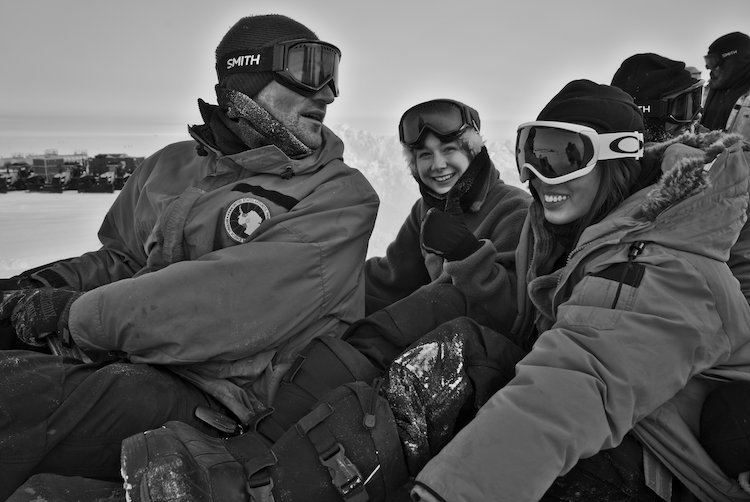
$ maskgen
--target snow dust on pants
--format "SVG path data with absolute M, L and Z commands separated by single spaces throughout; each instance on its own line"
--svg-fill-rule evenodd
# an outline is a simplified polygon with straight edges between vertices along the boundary
M 60 357 L 29 351 L 0 351 L 0 500 L 4 500 L 33 473 L 45 472 L 63 475 L 115 480 L 120 478 L 120 449 L 122 440 L 136 433 L 160 427 L 169 420 L 180 420 L 212 435 L 216 433 L 194 417 L 195 406 L 203 405 L 218 409 L 220 405 L 197 388 L 165 369 L 147 365 L 118 362 L 84 364 Z

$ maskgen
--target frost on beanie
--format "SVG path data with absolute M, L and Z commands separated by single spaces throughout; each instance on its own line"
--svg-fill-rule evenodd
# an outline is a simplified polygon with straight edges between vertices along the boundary
M 750 37 L 746 34 L 739 32 L 733 32 L 722 36 L 715 40 L 708 48 L 708 54 L 717 55 L 724 58 L 736 55 L 742 59 L 746 59 L 750 58 Z
M 636 103 L 642 103 L 652 100 L 656 100 L 670 94 L 684 90 L 697 82 L 683 62 L 676 61 L 653 53 L 643 53 L 634 55 L 624 60 L 619 68 L 614 74 L 611 85 L 619 88 L 631 95 Z
M 643 132 L 644 128 L 643 118 L 641 112 L 629 94 L 616 87 L 600 84 L 587 80 L 576 80 L 567 84 L 543 109 L 536 120 L 568 122 L 589 126 L 601 133 L 638 131 Z
M 300 23 L 286 16 L 275 14 L 244 17 L 232 26 L 221 40 L 216 50 L 217 75 L 219 66 L 228 55 L 239 51 L 256 50 L 272 46 L 278 42 L 298 39 L 319 40 L 315 33 Z M 251 72 L 236 73 L 220 78 L 219 84 L 227 88 L 237 90 L 252 98 L 269 83 L 274 79 L 274 71 L 257 71 Z

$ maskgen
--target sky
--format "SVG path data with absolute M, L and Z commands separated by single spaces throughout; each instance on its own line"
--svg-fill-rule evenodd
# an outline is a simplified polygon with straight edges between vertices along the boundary
M 186 138 L 187 125 L 201 122 L 196 103 L 198 97 L 215 104 L 214 50 L 224 33 L 244 15 L 278 13 L 293 17 L 342 50 L 339 99 L 328 108 L 327 124 L 346 124 L 382 135 L 395 134 L 400 113 L 415 103 L 440 96 L 462 100 L 480 111 L 485 139 L 512 138 L 519 123 L 534 119 L 545 103 L 569 81 L 580 77 L 607 84 L 624 58 L 640 52 L 653 52 L 704 69 L 702 57 L 713 40 L 732 31 L 750 32 L 750 0 L 631 0 L 625 3 L 606 0 L 467 0 L 452 2 L 433 0 L 63 0 L 0 0 L 0 157 L 57 147 L 62 155 L 81 148 L 95 155 L 93 138 L 115 137 L 114 147 L 133 155 L 147 155 L 169 142 Z

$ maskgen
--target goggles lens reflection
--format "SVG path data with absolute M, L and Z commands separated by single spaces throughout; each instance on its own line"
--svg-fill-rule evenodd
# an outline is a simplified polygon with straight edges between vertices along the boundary
M 679 122 L 691 122 L 701 110 L 702 96 L 702 86 L 689 91 L 669 100 L 668 101 L 668 108 L 669 118 Z
M 334 46 L 317 42 L 301 42 L 290 47 L 286 53 L 282 74 L 308 90 L 318 91 L 332 81 L 334 88 L 334 94 L 338 96 L 338 88 L 336 84 L 338 79 L 338 69 L 340 58 L 340 52 Z
M 534 173 L 549 179 L 558 178 L 580 170 L 588 166 L 594 159 L 594 147 L 590 138 L 575 132 L 548 127 L 531 126 L 519 129 L 516 146 L 516 159 L 522 182 L 530 178 L 529 168 Z

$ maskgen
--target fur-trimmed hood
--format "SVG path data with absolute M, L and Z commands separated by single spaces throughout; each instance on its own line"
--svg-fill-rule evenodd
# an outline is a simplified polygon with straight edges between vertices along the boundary
M 705 189 L 710 182 L 710 166 L 726 148 L 742 140 L 742 136 L 735 134 L 728 134 L 721 131 L 713 131 L 701 134 L 686 133 L 668 141 L 646 145 L 645 155 L 655 157 L 661 164 L 663 174 L 657 183 L 650 189 L 642 207 L 644 217 L 653 221 L 660 213 L 669 207 Z
M 671 247 L 725 261 L 747 217 L 748 193 L 750 186 L 750 155 L 741 154 L 750 150 L 750 145 L 737 135 L 714 131 L 700 134 L 686 133 L 667 142 L 648 145 L 645 153 L 661 164 L 662 175 L 656 183 L 633 194 L 602 221 L 585 230 L 579 241 L 579 248 L 586 247 L 594 241 L 607 240 L 658 242 Z

